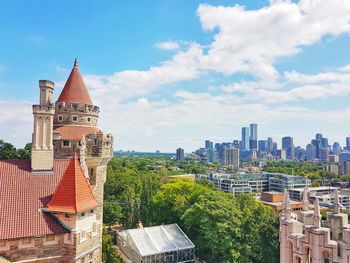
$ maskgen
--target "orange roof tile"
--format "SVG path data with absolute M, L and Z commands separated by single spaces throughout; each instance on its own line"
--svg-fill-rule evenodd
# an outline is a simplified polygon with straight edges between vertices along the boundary
M 83 212 L 101 205 L 101 203 L 96 200 L 90 188 L 89 183 L 84 174 L 82 170 L 79 162 L 76 157 L 76 154 L 74 154 L 69 163 L 67 168 L 50 201 L 47 207 L 48 211 L 56 212 L 75 213 Z
M 55 159 L 54 162 L 53 172 L 49 172 L 31 173 L 31 160 L 0 160 L 0 240 L 53 234 L 57 234 L 69 232 L 54 216 L 49 213 L 46 213 L 40 210 L 46 207 L 54 190 L 55 190 L 67 167 L 69 160 L 65 159 Z
M 96 127 L 82 126 L 75 125 L 73 126 L 58 126 L 54 127 L 54 133 L 59 133 L 60 137 L 60 139 L 73 140 L 80 140 L 86 135 L 92 134 L 96 134 L 99 130 L 100 129 Z
M 92 99 L 91 98 L 86 87 L 79 70 L 77 59 L 75 59 L 74 66 L 64 87 L 57 101 L 57 102 L 74 103 L 78 103 L 83 105 L 86 104 L 93 105 Z

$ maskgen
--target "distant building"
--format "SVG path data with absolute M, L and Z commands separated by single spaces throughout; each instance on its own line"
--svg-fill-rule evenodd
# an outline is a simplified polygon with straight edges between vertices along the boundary
M 179 147 L 176 151 L 176 161 L 179 162 L 184 161 L 184 149 L 180 148 Z
M 283 137 L 282 140 L 282 150 L 285 150 L 286 152 L 286 159 L 291 160 L 295 158 L 294 146 L 293 142 L 293 138 L 289 136 L 287 137 Z
M 258 135 L 257 124 L 250 124 L 250 138 L 249 142 L 250 150 L 256 150 L 259 148 L 257 147 Z
M 223 149 L 222 160 L 222 165 L 226 166 L 230 166 L 235 169 L 238 169 L 239 167 L 239 149 L 237 148 L 231 148 L 233 147 L 228 148 L 224 147 Z
M 265 204 L 269 206 L 273 209 L 278 212 L 282 211 L 283 207 L 283 196 L 284 194 L 280 192 L 262 192 L 261 194 L 260 201 Z M 298 201 L 291 201 L 291 205 L 292 211 L 302 210 L 302 203 Z
M 205 149 L 213 149 L 213 142 L 209 141 L 211 140 L 206 140 L 205 143 Z
M 346 137 L 346 150 L 350 151 L 350 137 Z
M 311 183 L 309 179 L 299 176 L 276 173 L 260 173 L 234 174 L 215 173 L 207 175 L 196 175 L 196 179 L 204 179 L 213 182 L 216 188 L 222 191 L 235 194 L 236 193 L 248 192 L 257 193 L 269 191 L 283 192 L 285 188 L 286 189 L 299 188 L 310 187 Z
M 190 263 L 195 261 L 195 247 L 191 240 L 186 235 L 177 224 L 171 224 L 167 225 L 163 225 L 134 229 L 130 229 L 117 233 L 117 243 L 118 247 L 128 259 L 132 263 L 170 262 L 173 263 Z
M 330 154 L 329 157 L 329 162 L 335 164 L 335 163 L 339 163 L 339 155 L 335 154 Z
M 286 151 L 282 149 L 278 150 L 277 151 L 276 155 L 278 155 L 276 157 L 281 160 L 286 160 Z
M 272 153 L 274 149 L 273 150 L 274 146 L 273 139 L 272 137 L 268 137 L 267 140 L 267 151 L 268 153 Z
M 249 150 L 250 149 L 249 142 L 249 138 L 250 136 L 249 131 L 249 127 L 243 127 L 242 130 L 241 148 L 241 149 L 245 150 Z
M 325 171 L 328 172 L 333 173 L 337 175 L 339 174 L 339 168 L 338 164 L 332 163 L 328 164 L 326 164 L 324 168 Z
M 258 151 L 261 152 L 268 152 L 268 141 L 266 140 L 259 140 L 258 143 Z
M 350 153 L 341 153 L 339 156 L 339 173 L 342 175 L 350 175 Z
M 208 149 L 208 161 L 209 163 L 213 163 L 218 162 L 219 158 L 218 160 L 218 153 L 216 149 L 214 148 L 210 148 L 212 149 Z
M 332 148 L 332 153 L 335 154 L 339 154 L 342 150 L 340 145 L 339 142 L 334 142 Z
M 285 189 L 302 188 L 311 186 L 311 180 L 305 177 L 300 176 L 296 175 L 291 175 L 275 173 L 274 176 L 269 178 L 269 191 L 285 192 L 284 191 Z
M 306 147 L 306 159 L 307 161 L 311 161 L 316 159 L 316 146 L 313 144 L 308 144 Z

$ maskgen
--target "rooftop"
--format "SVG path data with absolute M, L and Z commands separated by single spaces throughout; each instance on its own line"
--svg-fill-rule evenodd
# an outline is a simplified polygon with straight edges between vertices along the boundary
M 68 232 L 58 221 L 55 217 L 48 213 L 43 212 L 42 209 L 46 207 L 51 198 L 53 192 L 54 192 L 68 165 L 69 160 L 65 159 L 56 159 L 54 162 L 53 172 L 31 173 L 31 160 L 0 160 L 0 228 L 0 240 L 52 234 L 58 234 Z
M 124 240 L 128 240 L 130 236 L 135 247 L 141 256 L 145 256 L 163 253 L 179 250 L 192 248 L 196 247 L 181 229 L 177 224 L 170 224 L 168 225 L 163 225 L 143 228 L 135 229 L 131 229 L 119 232 L 119 234 Z
M 93 103 L 84 82 L 79 69 L 77 59 L 75 59 L 73 68 L 63 89 L 57 101 L 57 102 L 74 103 L 93 105 Z

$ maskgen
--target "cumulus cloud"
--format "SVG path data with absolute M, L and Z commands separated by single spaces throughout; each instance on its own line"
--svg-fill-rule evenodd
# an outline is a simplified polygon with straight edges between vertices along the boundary
M 178 42 L 172 41 L 167 41 L 165 42 L 156 43 L 155 46 L 155 47 L 161 49 L 168 50 L 172 51 L 180 49 L 180 46 Z

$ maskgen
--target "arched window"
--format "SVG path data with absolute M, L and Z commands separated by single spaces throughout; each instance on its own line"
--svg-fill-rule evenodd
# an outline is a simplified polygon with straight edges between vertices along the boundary
M 308 247 L 305 248 L 305 253 L 306 259 L 305 263 L 312 263 L 312 250 Z
M 322 255 L 323 261 L 321 262 L 326 263 L 330 263 L 330 255 L 328 251 L 324 251 Z

